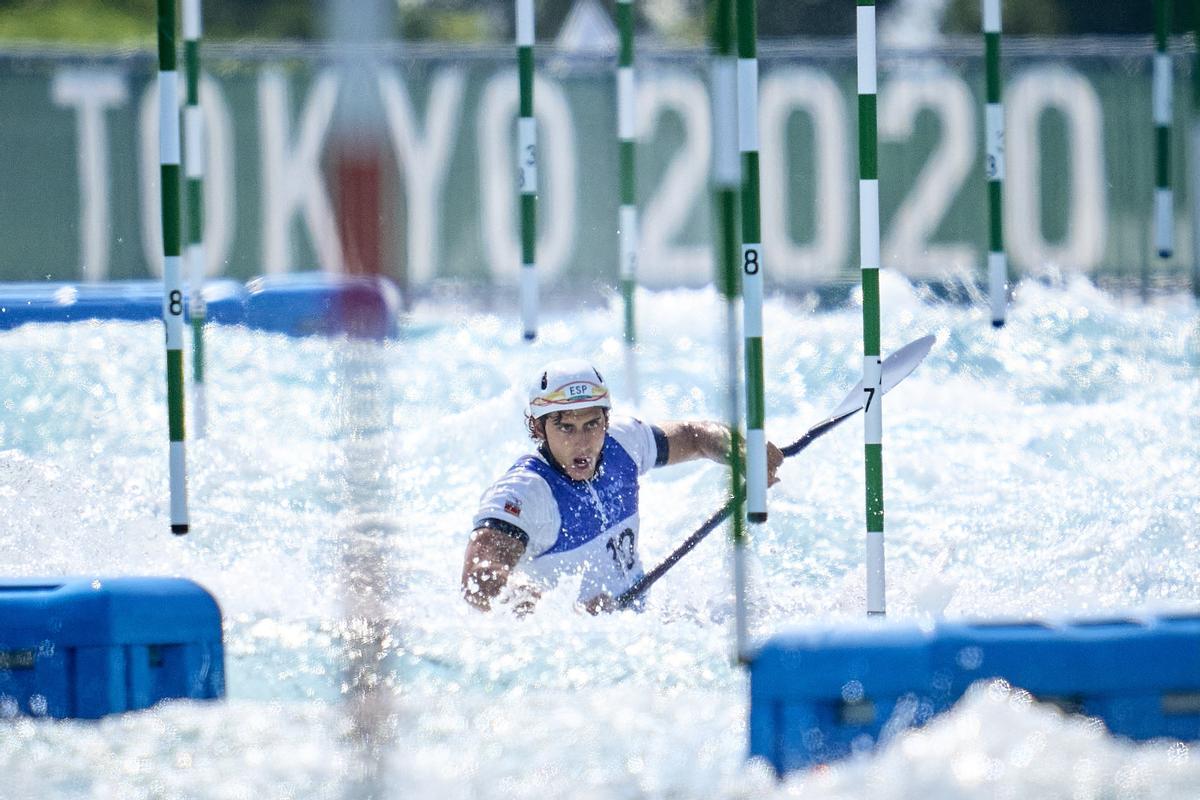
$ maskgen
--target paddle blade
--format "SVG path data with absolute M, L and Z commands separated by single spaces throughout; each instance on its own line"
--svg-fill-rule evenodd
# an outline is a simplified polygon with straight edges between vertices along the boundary
M 882 363 L 881 389 L 884 394 L 908 376 L 927 355 L 936 339 L 935 335 L 928 335 L 907 344 L 887 357 Z M 860 380 L 838 407 L 829 415 L 828 419 L 836 419 L 855 412 L 863 408 L 865 401 L 862 382 Z
M 645 575 L 633 586 L 616 599 L 617 608 L 625 608 L 644 592 L 681 558 L 717 527 L 732 512 L 733 502 L 731 501 L 715 513 L 693 533 L 661 563 Z M 882 364 L 881 389 L 885 393 L 909 375 L 929 352 L 935 339 L 931 334 L 906 345 L 889 356 Z M 790 457 L 798 453 L 817 438 L 823 435 L 863 407 L 864 402 L 861 380 L 832 414 L 824 420 L 811 428 L 798 440 L 781 449 L 784 457 Z
M 882 390 L 884 394 L 909 375 L 923 360 L 930 351 L 937 338 L 933 335 L 927 335 L 904 346 L 887 357 L 883 364 Z

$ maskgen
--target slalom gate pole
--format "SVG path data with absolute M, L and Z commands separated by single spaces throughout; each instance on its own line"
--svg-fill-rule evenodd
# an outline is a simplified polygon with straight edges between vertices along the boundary
M 1191 288 L 1194 297 L 1200 298 L 1200 9 L 1194 3 L 1191 8 L 1192 17 L 1190 22 L 1195 50 L 1192 73 L 1191 154 L 1189 161 L 1191 180 L 1192 237 L 1193 241 Z
M 747 654 L 747 624 L 745 610 L 745 547 L 746 543 L 744 471 L 741 423 L 742 374 L 739 367 L 740 335 L 738 294 L 739 262 L 737 220 L 738 193 L 741 181 L 738 147 L 737 98 L 737 67 L 734 48 L 734 0 L 717 0 L 713 3 L 712 38 L 714 54 L 712 64 L 713 126 L 713 161 L 712 170 L 717 242 L 716 260 L 717 282 L 726 303 L 726 320 L 728 383 L 727 409 L 731 439 L 729 462 L 731 467 L 733 564 L 735 600 L 735 652 L 739 661 L 745 661 Z
M 396 749 L 394 694 L 388 677 L 396 672 L 390 643 L 399 631 L 392 610 L 399 598 L 390 579 L 387 554 L 404 528 L 379 516 L 382 498 L 393 496 L 397 488 L 381 465 L 389 459 L 386 432 L 405 430 L 392 425 L 391 387 L 387 376 L 390 358 L 367 331 L 374 316 L 373 299 L 352 291 L 337 298 L 328 308 L 339 329 L 348 334 L 332 341 L 332 402 L 336 412 L 334 459 L 341 513 L 334 540 L 341 618 L 335 628 L 344 723 L 345 757 L 341 797 L 348 799 L 398 797 L 391 789 L 387 758 Z M 331 115 L 326 149 L 341 263 L 347 276 L 385 277 L 383 246 L 392 218 L 383 213 L 380 175 L 387 123 L 381 111 L 382 40 L 402 58 L 408 54 L 402 40 L 391 36 L 402 10 L 393 0 L 330 0 L 325 3 L 325 38 L 336 48 L 331 66 L 338 80 L 338 101 Z
M 639 395 L 636 356 L 636 312 L 635 305 L 637 282 L 638 240 L 638 210 L 636 196 L 636 133 L 637 129 L 636 86 L 634 63 L 634 11 L 633 0 L 617 0 L 616 11 L 619 39 L 617 77 L 617 126 L 619 151 L 620 199 L 618 226 L 619 272 L 620 286 L 623 302 L 625 357 L 626 374 L 630 397 L 636 399 Z
M 534 61 L 533 52 L 535 24 L 533 0 L 516 0 L 516 36 L 520 93 L 517 135 L 517 158 L 519 181 L 521 218 L 522 261 L 519 294 L 524 339 L 531 341 L 537 337 L 538 291 L 536 264 L 536 203 L 538 184 L 537 155 L 537 129 L 534 114 Z
M 748 521 L 761 524 L 767 520 L 767 465 L 765 425 L 765 400 L 763 354 L 763 272 L 765 267 L 760 222 L 758 115 L 757 0 L 737 0 L 737 78 L 738 138 L 742 170 L 741 193 L 741 258 L 746 399 L 746 456 Z
M 1172 0 L 1154 0 L 1156 49 L 1153 70 L 1153 115 L 1156 135 L 1155 160 L 1156 184 L 1154 200 L 1155 228 L 1155 245 L 1160 258 L 1167 259 L 1173 255 L 1173 196 L 1170 184 L 1170 143 L 1173 112 L 1173 76 L 1171 60 L 1168 52 L 1170 24 L 1172 16 Z
M 879 272 L 880 258 L 879 191 L 877 165 L 877 96 L 876 17 L 874 0 L 857 0 L 857 71 L 859 162 L 860 258 L 862 279 L 864 359 L 863 364 L 865 470 L 866 501 L 867 577 L 867 614 L 883 616 L 886 612 L 884 558 L 884 528 L 882 472 L 882 399 L 881 385 Z
M 986 141 L 985 172 L 988 193 L 989 229 L 988 277 L 992 324 L 995 328 L 1005 325 L 1007 300 L 1007 261 L 1003 238 L 1003 184 L 1005 176 L 1005 127 L 1000 60 L 1002 25 L 1000 0 L 982 0 L 986 66 L 985 109 Z
M 199 103 L 200 64 L 200 44 L 202 33 L 201 0 L 183 0 L 183 33 L 185 42 L 186 102 L 184 113 L 184 161 L 188 215 L 188 243 L 186 252 L 190 289 L 188 301 L 192 331 L 193 354 L 192 415 L 194 436 L 198 439 L 205 437 L 207 425 L 204 331 L 206 319 L 206 304 L 203 292 L 206 269 L 203 235 L 204 119 Z
M 714 513 L 657 565 L 648 571 L 629 588 L 615 599 L 617 608 L 626 608 L 643 594 L 677 562 L 733 513 L 734 498 L 730 498 L 719 510 Z M 784 457 L 789 458 L 798 454 L 818 438 L 824 435 L 863 408 L 863 402 L 870 397 L 865 394 L 861 380 L 827 417 L 813 426 L 797 440 L 780 448 Z M 927 355 L 935 340 L 934 335 L 928 335 L 905 345 L 883 361 L 881 390 L 884 394 L 907 377 Z
M 180 270 L 180 143 L 175 0 L 157 0 L 159 71 L 158 75 L 161 202 L 163 248 L 164 320 L 166 331 L 166 351 L 169 447 L 170 524 L 172 533 L 182 535 L 188 532 L 183 363 L 183 298 Z
M 638 210 L 636 202 L 636 90 L 634 64 L 634 17 L 632 0 L 617 0 L 616 14 L 620 40 L 617 73 L 617 107 L 620 173 L 619 244 L 619 272 L 624 308 L 624 340 L 629 347 L 636 343 L 635 316 L 635 300 L 638 234 Z

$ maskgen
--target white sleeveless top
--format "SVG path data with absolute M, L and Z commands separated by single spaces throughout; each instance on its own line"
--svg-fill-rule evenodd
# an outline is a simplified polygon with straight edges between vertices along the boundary
M 529 537 L 517 568 L 544 588 L 552 587 L 562 575 L 581 575 L 579 598 L 583 603 L 602 593 L 618 596 L 645 574 L 638 553 L 638 478 L 654 467 L 660 458 L 654 427 L 629 417 L 612 417 L 596 473 L 590 481 L 573 481 L 540 453 L 523 456 L 483 494 L 473 527 L 495 519 L 519 529 Z

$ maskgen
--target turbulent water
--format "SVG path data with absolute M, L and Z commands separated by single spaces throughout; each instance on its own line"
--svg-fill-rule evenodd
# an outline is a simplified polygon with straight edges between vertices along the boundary
M 559 587 L 528 617 L 473 612 L 457 594 L 463 549 L 478 494 L 529 444 L 521 420 L 527 378 L 544 359 L 581 354 L 606 368 L 620 406 L 647 419 L 726 416 L 721 300 L 711 292 L 641 293 L 636 400 L 622 352 L 619 303 L 546 316 L 536 345 L 522 343 L 515 317 L 442 304 L 417 306 L 401 341 L 379 346 L 209 328 L 209 436 L 189 441 L 191 535 L 168 533 L 165 393 L 161 325 L 117 323 L 27 326 L 0 336 L 0 575 L 182 575 L 198 581 L 218 597 L 224 617 L 229 698 L 217 703 L 176 702 L 94 723 L 22 718 L 0 721 L 0 798 L 550 798 L 859 798 L 1193 798 L 1200 795 L 1200 757 L 1194 744 L 1116 740 L 1094 721 L 1066 716 L 999 685 L 974 689 L 951 713 L 875 752 L 777 783 L 765 765 L 746 761 L 747 680 L 730 659 L 732 606 L 725 537 L 711 536 L 653 589 L 646 612 L 594 618 L 575 611 L 571 586 Z M 1145 303 L 1106 296 L 1086 282 L 1019 285 L 1007 328 L 994 331 L 984 307 L 941 304 L 886 273 L 882 292 L 885 352 L 930 332 L 938 339 L 925 363 L 885 398 L 884 458 L 889 617 L 1033 616 L 1200 606 L 1200 435 L 1198 314 L 1190 296 Z M 751 569 L 751 633 L 760 639 L 785 626 L 864 614 L 862 425 L 856 419 L 786 463 L 770 498 L 771 522 L 755 533 Z M 861 367 L 861 309 L 818 311 L 801 298 L 773 298 L 765 306 L 768 436 L 784 444 L 826 416 L 858 380 Z M 643 481 L 643 559 L 654 564 L 719 504 L 727 479 L 719 466 L 699 462 L 655 471 Z

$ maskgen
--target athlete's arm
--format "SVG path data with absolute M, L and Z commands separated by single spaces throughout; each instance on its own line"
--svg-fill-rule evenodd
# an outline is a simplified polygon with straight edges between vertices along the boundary
M 731 446 L 731 431 L 725 424 L 709 421 L 670 421 L 657 425 L 666 436 L 668 448 L 667 464 L 674 464 L 704 458 L 724 464 L 728 463 Z M 776 471 L 783 461 L 783 454 L 773 443 L 767 442 L 768 486 L 778 482 Z
M 499 594 L 506 584 L 512 570 L 526 549 L 525 542 L 511 534 L 484 525 L 473 531 L 465 553 L 462 577 L 462 591 L 467 602 L 484 612 L 490 609 L 492 600 Z

